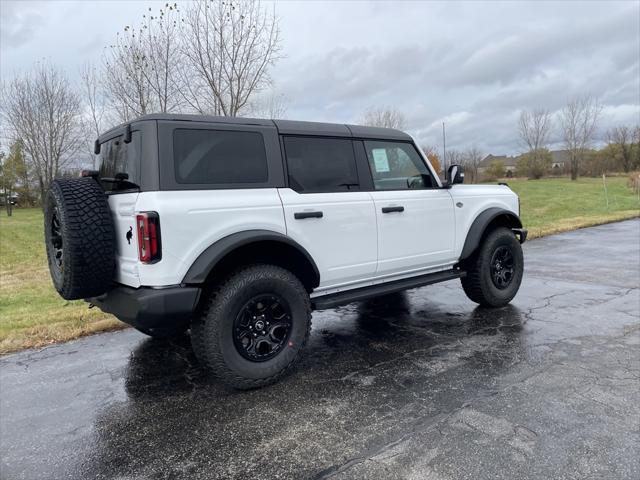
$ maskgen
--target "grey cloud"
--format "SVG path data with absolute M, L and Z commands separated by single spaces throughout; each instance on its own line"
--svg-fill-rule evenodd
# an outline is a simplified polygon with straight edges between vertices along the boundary
M 409 129 L 421 142 L 441 144 L 441 121 L 447 118 L 456 120 L 448 124 L 448 145 L 463 148 L 475 144 L 487 151 L 514 153 L 521 149 L 517 139 L 516 120 L 521 109 L 543 107 L 558 112 L 571 96 L 587 93 L 595 94 L 608 106 L 629 106 L 618 111 L 617 117 L 603 118 L 602 131 L 616 121 L 634 121 L 633 112 L 640 112 L 638 93 L 639 76 L 640 34 L 637 19 L 638 7 L 624 4 L 594 14 L 593 5 L 584 15 L 565 4 L 560 12 L 564 17 L 539 18 L 530 22 L 525 18 L 502 22 L 498 28 L 486 28 L 473 32 L 459 32 L 459 41 L 445 35 L 428 37 L 422 44 L 397 42 L 379 47 L 358 45 L 337 48 L 310 56 L 296 55 L 296 60 L 284 66 L 276 76 L 284 91 L 291 92 L 290 116 L 320 120 L 356 121 L 369 106 L 392 105 L 402 110 L 409 118 Z
M 600 130 L 621 122 L 640 122 L 640 4 L 636 2 L 488 2 L 396 2 L 283 2 L 274 4 L 279 13 L 286 57 L 271 72 L 276 91 L 284 94 L 288 101 L 288 118 L 357 123 L 369 107 L 394 106 L 407 115 L 409 131 L 421 142 L 441 145 L 441 121 L 447 121 L 448 147 L 462 149 L 475 144 L 487 153 L 517 153 L 520 149 L 515 128 L 519 110 L 542 107 L 558 112 L 570 96 L 589 92 L 599 97 L 605 106 Z M 76 2 L 8 3 L 2 0 L 2 72 L 18 67 L 26 68 L 39 56 L 51 57 L 73 76 L 80 65 L 95 56 L 122 26 L 136 20 L 152 4 L 152 0 L 117 2 Z M 6 48 L 22 45 L 19 51 Z
M 17 48 L 31 41 L 36 31 L 44 25 L 44 18 L 39 11 L 39 3 L 15 2 L 0 2 L 0 24 L 1 28 L 0 47 L 3 51 L 8 48 Z

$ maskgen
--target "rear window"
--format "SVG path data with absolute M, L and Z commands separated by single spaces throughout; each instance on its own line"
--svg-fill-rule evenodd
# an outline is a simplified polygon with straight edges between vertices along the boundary
M 284 142 L 290 187 L 299 193 L 347 191 L 359 187 L 356 165 L 352 141 L 348 139 L 318 138 L 309 137 L 285 137 Z
M 183 184 L 229 184 L 264 183 L 268 181 L 267 160 L 263 136 L 259 133 L 235 131 L 191 129 L 176 129 L 173 134 L 173 145 L 175 176 L 177 182 Z
M 127 143 L 123 142 L 123 136 L 116 137 L 101 144 L 98 159 L 98 169 L 101 177 L 106 178 L 114 178 L 116 174 L 123 173 L 128 174 L 128 181 L 136 184 L 140 183 L 141 134 L 142 133 L 138 131 L 133 131 L 131 135 L 131 142 Z M 130 188 L 130 184 L 114 183 L 103 182 L 104 191 L 115 191 Z

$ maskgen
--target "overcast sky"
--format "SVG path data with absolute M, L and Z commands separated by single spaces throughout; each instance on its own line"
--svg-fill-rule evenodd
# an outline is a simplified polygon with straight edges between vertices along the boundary
M 541 107 L 557 112 L 572 95 L 590 93 L 599 97 L 604 105 L 599 136 L 611 125 L 640 123 L 640 1 L 498 2 L 386 2 L 288 1 L 275 3 L 282 31 L 284 57 L 272 71 L 275 91 L 285 94 L 287 101 L 287 118 L 335 122 L 357 122 L 369 107 L 393 106 L 403 112 L 409 121 L 407 130 L 421 142 L 442 147 L 442 121 L 446 123 L 448 148 L 464 149 L 476 144 L 484 153 L 513 154 L 520 150 L 515 127 L 520 110 Z M 147 7 L 157 8 L 165 2 L 143 1 L 1 1 L 0 67 L 3 80 L 31 66 L 34 61 L 45 58 L 63 67 L 71 79 L 77 79 L 80 66 L 88 60 L 99 60 L 102 50 L 125 25 L 137 24 Z M 559 131 L 553 139 L 560 142 Z

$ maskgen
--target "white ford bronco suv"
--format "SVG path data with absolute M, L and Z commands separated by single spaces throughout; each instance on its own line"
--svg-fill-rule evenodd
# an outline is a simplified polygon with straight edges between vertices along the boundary
M 521 244 L 527 238 L 519 217 L 519 199 L 507 185 L 464 185 L 462 168 L 452 165 L 443 184 L 411 136 L 398 130 L 350 125 L 259 119 L 159 114 L 145 116 L 104 133 L 96 142 L 100 171 L 85 171 L 82 178 L 53 181 L 45 203 L 45 237 L 50 272 L 56 289 L 64 299 L 83 299 L 153 337 L 184 334 L 189 329 L 194 351 L 200 363 L 232 387 L 246 389 L 266 385 L 284 376 L 298 360 L 309 336 L 312 310 L 325 309 L 371 297 L 458 278 L 468 298 L 484 306 L 505 306 L 517 293 L 524 273 Z

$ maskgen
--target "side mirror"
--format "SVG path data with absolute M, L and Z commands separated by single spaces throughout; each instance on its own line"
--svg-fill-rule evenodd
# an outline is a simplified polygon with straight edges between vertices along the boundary
M 446 178 L 447 186 L 451 187 L 452 185 L 456 184 L 460 184 L 464 182 L 464 170 L 462 166 L 453 164 L 449 167 L 446 174 Z

